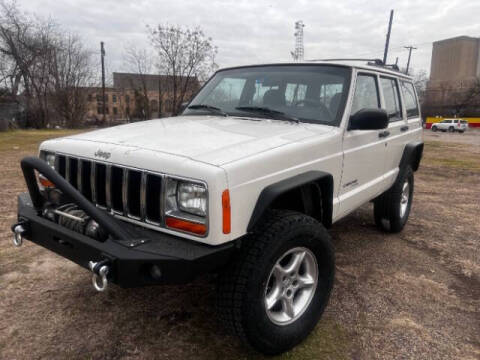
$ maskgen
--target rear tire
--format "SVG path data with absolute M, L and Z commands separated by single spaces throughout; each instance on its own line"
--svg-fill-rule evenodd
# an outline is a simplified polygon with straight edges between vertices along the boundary
M 313 218 L 296 212 L 275 210 L 269 212 L 251 236 L 242 242 L 242 248 L 234 260 L 219 277 L 217 296 L 217 306 L 221 320 L 230 332 L 237 335 L 246 343 L 258 351 L 270 355 L 278 354 L 290 349 L 304 340 L 313 329 L 319 320 L 329 299 L 334 279 L 334 253 L 329 234 L 324 227 Z
M 433 126 L 432 129 L 433 132 L 436 132 L 438 130 L 436 126 Z
M 401 171 L 392 187 L 387 191 L 378 197 L 374 202 L 374 217 L 376 225 L 381 229 L 387 232 L 396 233 L 401 231 L 404 227 L 408 219 L 413 199 L 414 181 L 413 170 L 409 165 Z
M 448 132 L 453 132 L 451 133 L 455 132 L 455 131 L 454 127 L 449 127 L 448 130 Z

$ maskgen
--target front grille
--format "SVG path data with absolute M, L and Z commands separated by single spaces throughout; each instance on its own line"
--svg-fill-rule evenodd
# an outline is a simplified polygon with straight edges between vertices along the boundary
M 119 216 L 159 227 L 162 223 L 162 200 L 163 176 L 161 175 L 135 169 L 84 159 L 57 154 L 55 169 L 74 187 L 97 206 Z

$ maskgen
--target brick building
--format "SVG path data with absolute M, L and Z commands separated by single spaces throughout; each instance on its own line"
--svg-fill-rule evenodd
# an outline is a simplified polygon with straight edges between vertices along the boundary
M 128 122 L 134 120 L 148 119 L 171 115 L 174 111 L 173 107 L 173 80 L 172 76 L 147 74 L 118 73 L 113 72 L 113 86 L 105 88 L 105 116 L 107 122 Z M 103 116 L 103 99 L 101 87 L 91 87 L 87 89 L 87 120 L 102 120 Z M 189 78 L 187 83 L 187 78 L 177 78 L 177 86 L 186 85 L 187 87 L 185 101 L 189 100 L 192 95 L 199 89 L 200 85 L 196 78 Z

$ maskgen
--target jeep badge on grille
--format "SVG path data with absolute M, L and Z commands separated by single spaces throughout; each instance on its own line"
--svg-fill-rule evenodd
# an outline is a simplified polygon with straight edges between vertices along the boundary
M 105 152 L 99 149 L 100 150 L 97 150 L 94 154 L 95 158 L 96 157 L 104 158 L 106 160 L 110 158 L 111 157 L 111 153 L 109 152 Z

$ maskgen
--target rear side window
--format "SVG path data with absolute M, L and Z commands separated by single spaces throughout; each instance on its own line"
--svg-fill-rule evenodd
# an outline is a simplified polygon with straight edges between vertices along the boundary
M 381 77 L 381 85 L 385 101 L 385 109 L 387 112 L 390 122 L 402 120 L 402 113 L 400 101 L 399 91 L 397 83 L 395 79 Z
M 412 117 L 416 117 L 419 116 L 419 111 L 418 104 L 413 84 L 408 82 L 402 81 L 402 89 L 403 97 L 408 118 Z
M 362 109 L 367 108 L 380 108 L 380 102 L 376 76 L 364 74 L 359 74 L 357 78 L 354 97 L 351 112 L 353 114 Z

